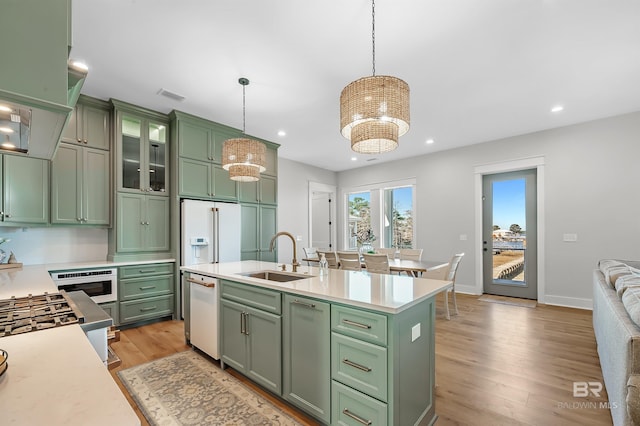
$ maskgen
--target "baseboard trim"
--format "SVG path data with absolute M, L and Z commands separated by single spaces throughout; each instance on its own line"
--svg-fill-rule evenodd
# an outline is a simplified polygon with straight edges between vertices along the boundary
M 581 309 L 589 310 L 593 310 L 593 303 L 592 299 L 577 298 L 560 296 L 549 295 L 545 295 L 545 304 Z

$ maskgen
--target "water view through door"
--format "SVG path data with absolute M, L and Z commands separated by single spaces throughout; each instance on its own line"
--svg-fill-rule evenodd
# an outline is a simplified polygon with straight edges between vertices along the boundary
M 536 254 L 537 250 L 536 207 L 536 169 L 488 175 L 483 176 L 483 293 L 532 299 L 537 299 L 537 264 Z

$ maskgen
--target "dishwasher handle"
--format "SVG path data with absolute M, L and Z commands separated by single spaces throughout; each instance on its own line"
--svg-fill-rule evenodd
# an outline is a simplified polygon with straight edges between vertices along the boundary
M 187 281 L 191 283 L 200 285 L 206 287 L 211 288 L 215 287 L 216 282 L 212 282 L 200 281 L 190 278 L 188 278 Z

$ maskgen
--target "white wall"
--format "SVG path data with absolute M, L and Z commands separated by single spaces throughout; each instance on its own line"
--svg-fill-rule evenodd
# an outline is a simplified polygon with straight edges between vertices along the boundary
M 481 241 L 475 241 L 474 208 L 474 170 L 476 166 L 543 155 L 545 163 L 545 263 L 546 303 L 590 308 L 592 298 L 591 273 L 600 258 L 640 259 L 640 195 L 635 194 L 640 178 L 640 112 L 480 144 L 453 150 L 338 173 L 338 188 L 416 177 L 417 183 L 417 246 L 425 249 L 424 258 L 447 259 L 455 252 L 465 251 L 466 255 L 460 267 L 457 283 L 472 289 L 477 282 L 474 271 L 476 257 L 480 256 Z M 562 242 L 563 233 L 578 233 L 578 242 Z M 344 220 L 338 215 L 339 242 L 343 237 Z M 467 234 L 468 241 L 459 241 L 460 234 Z M 338 199 L 338 211 L 342 211 L 343 199 Z
M 10 251 L 13 251 L 17 261 L 26 265 L 52 263 L 77 262 L 99 260 L 106 260 L 108 247 L 107 242 L 107 229 L 85 228 L 55 227 L 45 228 L 24 228 L 2 227 L 0 231 L 0 237 L 8 238 L 12 241 L 3 243 L 0 248 L 7 252 L 7 259 Z
M 301 259 L 305 256 L 302 248 L 311 246 L 309 240 L 309 181 L 329 185 L 336 185 L 337 176 L 334 172 L 290 160 L 279 158 L 278 167 L 278 231 L 287 231 L 296 236 L 300 236 L 301 240 L 297 242 L 297 259 Z M 278 242 L 278 261 L 290 264 L 292 259 L 292 246 L 289 240 L 281 237 Z

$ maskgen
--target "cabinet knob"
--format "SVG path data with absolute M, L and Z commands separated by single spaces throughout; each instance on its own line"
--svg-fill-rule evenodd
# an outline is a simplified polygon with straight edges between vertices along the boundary
M 79 217 L 75 219 L 78 220 L 76 221 L 82 222 L 82 218 Z
M 149 225 L 150 224 L 147 220 L 147 222 L 145 222 L 145 225 Z
M 87 222 L 88 219 L 86 217 L 82 219 L 84 220 L 82 221 Z
M 4 214 L 5 219 L 6 218 L 10 218 L 12 216 L 9 214 Z
M 140 222 L 141 225 L 145 225 L 145 222 L 143 221 Z
M 82 143 L 82 141 L 79 137 L 77 140 L 78 143 Z
M 87 144 L 88 143 L 87 139 L 85 139 L 83 140 L 84 144 Z

